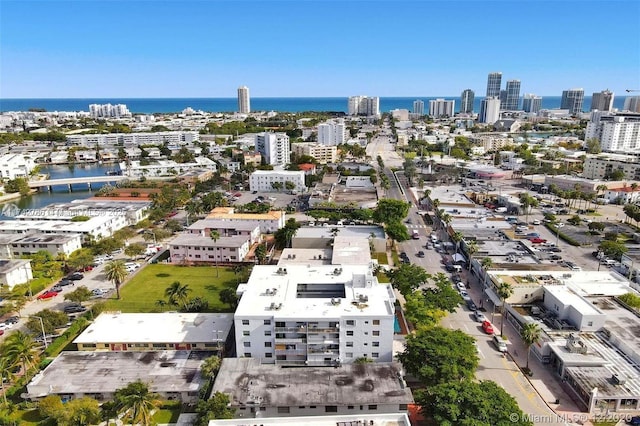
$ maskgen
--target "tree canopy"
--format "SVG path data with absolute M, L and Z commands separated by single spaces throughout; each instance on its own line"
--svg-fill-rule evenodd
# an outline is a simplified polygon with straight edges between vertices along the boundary
M 387 272 L 387 274 L 393 287 L 397 289 L 401 294 L 406 295 L 411 293 L 415 290 L 419 288 L 420 284 L 425 283 L 431 276 L 420 266 L 412 264 L 401 264 L 395 269 Z
M 374 211 L 373 216 L 374 220 L 378 223 L 401 222 L 408 214 L 410 205 L 407 203 L 400 200 L 390 199 L 385 198 L 378 201 L 378 205 Z

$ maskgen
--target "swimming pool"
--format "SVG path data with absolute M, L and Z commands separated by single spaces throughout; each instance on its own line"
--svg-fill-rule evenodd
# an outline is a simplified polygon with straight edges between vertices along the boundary
M 394 316 L 394 333 L 400 334 L 402 330 L 400 326 L 399 320 L 398 320 L 397 316 L 398 315 Z

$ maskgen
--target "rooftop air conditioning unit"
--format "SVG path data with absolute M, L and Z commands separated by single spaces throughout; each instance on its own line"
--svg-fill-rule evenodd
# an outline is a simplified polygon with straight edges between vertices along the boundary
M 614 384 L 619 385 L 624 385 L 626 382 L 626 378 L 617 374 L 613 374 L 612 376 L 612 380 Z

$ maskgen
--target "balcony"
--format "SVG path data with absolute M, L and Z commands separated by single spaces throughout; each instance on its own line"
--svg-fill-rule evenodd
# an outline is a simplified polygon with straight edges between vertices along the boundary
M 288 327 L 275 327 L 275 331 L 276 333 L 280 332 L 280 333 L 284 332 L 295 333 L 306 333 L 306 330 L 307 331 L 305 326 L 292 326 Z
M 277 337 L 276 335 L 275 340 L 278 343 L 306 343 L 307 341 L 306 337 L 295 336 L 287 337 Z
M 339 333 L 339 328 L 337 327 L 308 327 L 310 328 L 306 331 L 310 334 L 325 333 Z
M 315 335 L 311 336 L 311 334 L 307 339 L 307 343 L 312 344 L 339 344 L 340 339 L 338 335 Z

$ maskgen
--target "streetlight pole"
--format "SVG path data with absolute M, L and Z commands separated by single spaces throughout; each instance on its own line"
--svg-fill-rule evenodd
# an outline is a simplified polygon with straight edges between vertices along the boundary
M 42 317 L 32 315 L 32 317 L 36 318 L 40 321 L 42 333 L 45 349 L 46 350 L 48 346 L 47 341 L 46 333 L 45 332 L 44 323 Z
M 556 242 L 555 244 L 557 248 L 559 240 L 559 235 L 560 223 L 559 223 L 557 224 L 556 225 Z
M 603 252 L 599 250 L 597 253 L 598 267 L 597 271 L 600 271 L 601 263 L 602 265 L 601 257 Z

